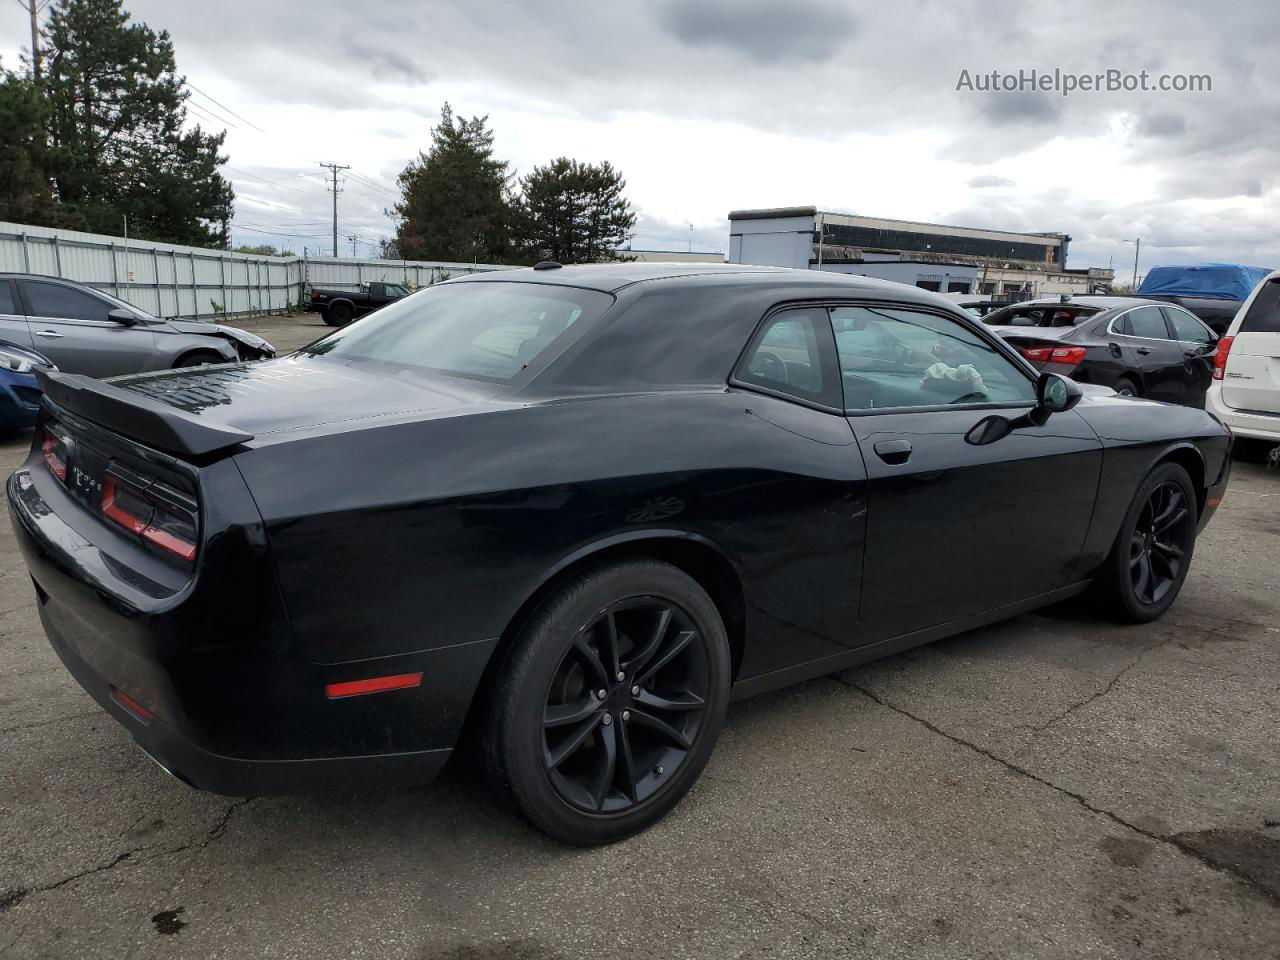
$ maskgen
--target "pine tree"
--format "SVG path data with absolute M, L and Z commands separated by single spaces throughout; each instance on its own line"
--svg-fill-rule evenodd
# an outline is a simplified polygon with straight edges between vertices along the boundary
M 488 127 L 488 117 L 455 117 L 448 102 L 442 107 L 440 124 L 431 130 L 431 149 L 409 164 L 397 179 L 403 196 L 393 210 L 399 221 L 396 243 L 399 254 L 405 258 L 462 262 L 501 262 L 509 257 L 511 209 L 508 164 L 493 157 L 493 133 Z
M 32 80 L 4 70 L 0 75 L 0 219 L 29 224 L 52 226 L 65 225 L 63 215 L 55 203 L 45 167 L 47 161 L 44 138 L 45 103 Z
M 224 243 L 222 224 L 231 217 L 233 190 L 217 169 L 227 159 L 219 154 L 225 135 L 182 129 L 186 116 L 183 79 L 177 75 L 173 46 L 168 33 L 130 22 L 120 0 L 59 0 L 52 9 L 46 32 L 45 71 L 41 86 L 48 105 L 48 167 L 59 203 L 88 230 L 115 233 L 121 229 L 122 217 L 128 215 L 130 236 L 175 243 L 207 245 Z
M 607 161 L 597 165 L 560 157 L 543 167 L 535 166 L 532 172 L 521 180 L 522 197 L 518 230 L 522 243 L 532 259 L 547 258 L 563 263 L 590 263 L 622 259 L 618 252 L 637 219 L 623 193 L 626 184 L 620 172 Z

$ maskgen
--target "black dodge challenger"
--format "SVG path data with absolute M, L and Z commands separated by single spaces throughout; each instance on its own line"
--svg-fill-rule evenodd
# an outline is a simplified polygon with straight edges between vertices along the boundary
M 73 676 L 168 771 L 199 788 L 239 795 L 424 781 L 439 770 L 459 742 L 475 744 L 496 787 L 547 834 L 578 845 L 614 841 L 655 822 L 689 790 L 711 754 L 731 700 L 821 675 L 1098 588 L 1124 619 L 1149 621 L 1169 608 L 1187 575 L 1197 534 L 1217 507 L 1228 480 L 1230 434 L 1204 411 L 1128 398 L 1037 370 L 982 323 L 929 292 L 869 279 L 747 266 L 547 265 L 455 280 L 412 295 L 285 358 L 102 381 L 44 373 L 45 403 L 29 460 L 8 480 L 8 502 L 48 637 Z

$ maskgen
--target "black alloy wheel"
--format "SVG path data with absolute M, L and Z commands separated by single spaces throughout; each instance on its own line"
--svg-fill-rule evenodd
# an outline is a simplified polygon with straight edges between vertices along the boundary
M 1134 597 L 1146 604 L 1157 604 L 1180 580 L 1193 534 L 1190 524 L 1191 511 L 1184 491 L 1176 481 L 1166 480 L 1151 491 L 1140 513 L 1130 541 L 1129 558 L 1130 577 Z
M 1177 463 L 1166 462 L 1155 466 L 1139 487 L 1124 518 L 1108 563 L 1097 579 L 1097 585 L 1116 600 L 1117 612 L 1131 622 L 1148 622 L 1161 616 L 1175 600 L 1187 575 L 1192 559 L 1198 522 L 1198 504 L 1194 486 L 1186 470 Z
M 699 583 L 679 568 L 656 560 L 635 558 L 602 565 L 565 582 L 523 623 L 500 664 L 483 716 L 481 740 L 485 768 L 494 789 L 538 829 L 563 842 L 584 846 L 616 842 L 647 828 L 671 810 L 693 786 L 711 754 L 726 715 L 731 677 L 730 647 L 718 608 Z
M 649 596 L 622 600 L 609 605 L 579 631 L 552 678 L 543 718 L 544 770 L 562 799 L 586 811 L 620 812 L 646 800 L 673 778 L 686 760 L 704 722 L 709 694 L 710 672 L 707 654 L 689 614 L 667 599 Z

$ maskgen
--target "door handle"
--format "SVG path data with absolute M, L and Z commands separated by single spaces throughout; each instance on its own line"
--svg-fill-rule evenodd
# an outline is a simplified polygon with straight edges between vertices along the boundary
M 1137 353 L 1144 356 L 1148 355 L 1152 352 L 1151 348 L 1141 347 L 1136 348 Z
M 46 330 L 44 331 L 36 331 L 36 335 L 48 339 L 56 339 L 61 338 L 65 335 L 63 335 L 54 331 Z
M 913 449 L 911 444 L 907 439 L 894 439 L 877 441 L 874 445 L 875 452 L 884 462 L 894 465 L 905 463 L 909 460 Z

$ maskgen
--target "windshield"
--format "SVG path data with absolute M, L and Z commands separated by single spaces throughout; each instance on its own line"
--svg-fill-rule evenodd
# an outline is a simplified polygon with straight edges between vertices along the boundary
M 604 312 L 613 301 L 609 295 L 596 291 L 534 283 L 481 281 L 437 285 L 396 301 L 305 349 L 307 353 L 380 361 L 423 368 L 469 378 L 508 383 L 541 357 L 545 361 Z

